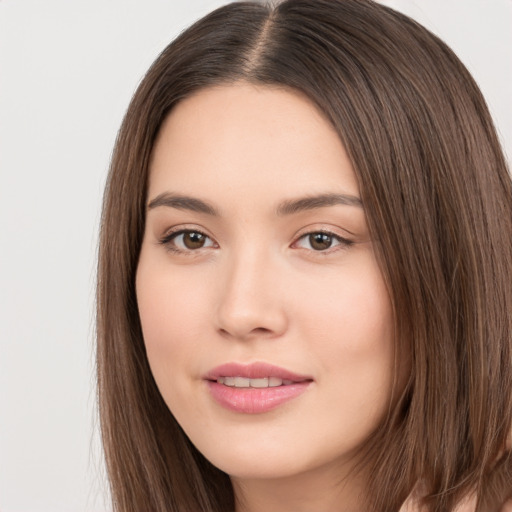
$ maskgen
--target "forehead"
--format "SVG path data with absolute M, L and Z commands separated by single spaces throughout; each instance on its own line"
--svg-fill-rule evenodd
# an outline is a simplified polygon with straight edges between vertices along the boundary
M 220 201 L 235 196 L 253 199 L 262 194 L 268 199 L 330 191 L 358 195 L 357 179 L 337 132 L 315 105 L 302 94 L 288 89 L 240 83 L 203 89 L 179 103 L 164 121 L 154 147 L 150 169 L 149 196 L 171 190 L 183 193 L 216 195 Z

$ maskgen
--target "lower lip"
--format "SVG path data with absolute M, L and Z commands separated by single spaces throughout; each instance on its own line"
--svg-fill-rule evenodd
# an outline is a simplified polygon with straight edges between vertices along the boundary
M 208 386 L 211 394 L 215 401 L 225 408 L 235 412 L 247 414 L 256 414 L 268 412 L 297 397 L 305 391 L 311 383 L 311 381 L 300 382 L 288 385 L 264 388 L 239 388 L 227 386 L 213 381 L 208 381 Z

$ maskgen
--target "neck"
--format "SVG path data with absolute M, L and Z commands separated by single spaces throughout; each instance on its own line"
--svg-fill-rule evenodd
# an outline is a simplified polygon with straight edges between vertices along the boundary
M 361 479 L 347 478 L 340 479 L 339 469 L 329 472 L 324 467 L 320 470 L 309 471 L 298 475 L 278 478 L 240 478 L 232 477 L 232 481 L 236 500 L 235 512 L 312 512 L 355 512 L 364 511 L 364 505 L 361 498 L 364 494 Z

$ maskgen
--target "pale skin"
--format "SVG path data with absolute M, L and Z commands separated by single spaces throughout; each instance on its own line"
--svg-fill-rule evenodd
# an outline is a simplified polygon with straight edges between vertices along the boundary
M 146 227 L 136 278 L 137 298 L 149 362 L 161 394 L 182 428 L 205 457 L 232 477 L 238 512 L 362 511 L 363 480 L 353 472 L 359 450 L 389 410 L 396 367 L 390 298 L 379 267 L 361 203 L 358 182 L 341 141 L 330 123 L 307 98 L 293 91 L 240 83 L 202 90 L 179 104 L 165 120 L 155 144 L 150 169 Z M 243 364 L 257 362 L 269 363 L 312 378 L 303 394 L 266 413 L 247 414 L 227 409 L 213 399 L 203 376 L 215 366 L 232 362 Z

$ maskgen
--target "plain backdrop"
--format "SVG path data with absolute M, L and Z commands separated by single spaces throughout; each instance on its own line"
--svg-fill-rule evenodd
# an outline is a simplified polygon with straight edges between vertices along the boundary
M 101 512 L 109 510 L 95 411 L 94 362 L 94 294 L 95 260 L 102 190 L 116 133 L 131 96 L 151 61 L 184 27 L 224 2 L 211 0 L 0 0 L 0 463 L 0 512 Z M 512 0 L 390 0 L 383 2 L 414 17 L 443 38 L 452 47 L 474 75 L 488 101 L 509 157 L 512 153 Z

